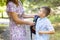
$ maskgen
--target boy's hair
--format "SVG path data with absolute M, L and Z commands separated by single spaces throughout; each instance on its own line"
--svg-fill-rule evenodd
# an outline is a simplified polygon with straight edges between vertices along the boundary
M 46 16 L 48 16 L 49 15 L 51 11 L 50 7 L 45 6 L 40 8 L 44 8 L 46 11 Z

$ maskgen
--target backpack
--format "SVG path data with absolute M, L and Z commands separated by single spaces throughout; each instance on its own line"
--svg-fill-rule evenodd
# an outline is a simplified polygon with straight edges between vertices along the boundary
M 32 33 L 35 34 L 36 34 L 35 28 L 37 21 L 37 19 L 40 17 L 36 15 L 35 16 L 33 22 L 35 22 L 35 25 L 30 27 L 31 35 L 31 40 L 32 40 Z

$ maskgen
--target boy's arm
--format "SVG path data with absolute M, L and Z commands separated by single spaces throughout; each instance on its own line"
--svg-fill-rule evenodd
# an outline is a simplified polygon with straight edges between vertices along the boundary
M 47 22 L 47 24 L 45 25 L 48 30 L 46 31 L 39 31 L 39 34 L 54 34 L 55 32 L 54 28 L 51 23 L 52 22 Z
M 53 30 L 51 31 L 39 31 L 39 34 L 54 34 L 56 32 Z

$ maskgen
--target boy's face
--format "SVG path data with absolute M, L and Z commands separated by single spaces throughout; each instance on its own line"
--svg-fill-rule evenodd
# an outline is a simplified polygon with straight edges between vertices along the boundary
M 46 15 L 46 10 L 43 8 L 41 8 L 39 12 L 39 16 L 41 17 L 45 17 Z

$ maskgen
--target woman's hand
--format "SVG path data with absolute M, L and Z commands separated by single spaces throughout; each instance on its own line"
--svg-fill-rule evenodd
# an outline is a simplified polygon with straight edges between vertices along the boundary
M 34 14 L 30 15 L 32 14 L 29 15 L 23 14 L 23 17 L 26 18 L 34 18 L 35 15 L 38 15 L 36 14 Z
M 35 24 L 35 22 L 30 22 L 28 23 L 30 26 L 34 26 Z

